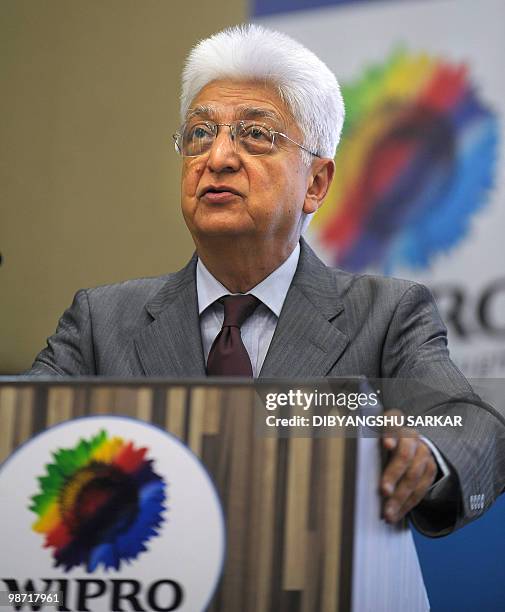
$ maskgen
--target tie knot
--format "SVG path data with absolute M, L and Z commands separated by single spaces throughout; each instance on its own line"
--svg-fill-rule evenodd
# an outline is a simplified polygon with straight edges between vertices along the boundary
M 240 328 L 249 316 L 251 316 L 254 311 L 259 304 L 259 300 L 255 296 L 247 294 L 249 295 L 228 295 L 223 297 L 219 300 L 224 306 L 224 318 L 223 327 L 227 326 Z

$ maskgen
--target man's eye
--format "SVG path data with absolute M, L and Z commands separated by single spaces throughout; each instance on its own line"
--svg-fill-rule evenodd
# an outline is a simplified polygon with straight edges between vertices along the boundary
M 198 125 L 189 129 L 189 138 L 192 139 L 198 140 L 210 138 L 212 137 L 212 131 L 208 126 L 204 125 Z
M 265 140 L 269 141 L 271 137 L 270 138 L 270 133 L 266 127 L 255 125 L 250 125 L 248 126 L 244 126 L 242 133 L 242 137 L 254 140 Z

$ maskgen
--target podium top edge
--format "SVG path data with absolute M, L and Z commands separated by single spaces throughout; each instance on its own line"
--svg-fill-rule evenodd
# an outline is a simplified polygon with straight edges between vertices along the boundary
M 310 386 L 325 383 L 358 383 L 367 379 L 363 376 L 295 378 L 258 378 L 254 379 L 238 377 L 206 377 L 184 378 L 151 378 L 147 377 L 127 378 L 100 377 L 26 376 L 0 376 L 0 387 L 5 386 L 27 387 L 25 386 L 51 387 L 55 386 L 66 387 L 98 386 L 121 387 L 245 387 L 258 387 L 276 385 L 291 386 L 299 385 Z

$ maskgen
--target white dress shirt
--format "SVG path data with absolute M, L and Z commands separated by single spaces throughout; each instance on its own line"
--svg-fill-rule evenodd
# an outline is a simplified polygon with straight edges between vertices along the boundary
M 241 328 L 242 340 L 250 358 L 254 377 L 258 377 L 269 347 L 288 291 L 297 267 L 300 253 L 300 246 L 298 242 L 295 248 L 283 264 L 247 293 L 255 296 L 261 302 L 250 317 L 245 321 Z M 224 318 L 224 306 L 215 300 L 231 293 L 207 270 L 202 261 L 198 259 L 196 271 L 196 280 L 201 332 L 205 363 L 214 340 L 221 330 Z

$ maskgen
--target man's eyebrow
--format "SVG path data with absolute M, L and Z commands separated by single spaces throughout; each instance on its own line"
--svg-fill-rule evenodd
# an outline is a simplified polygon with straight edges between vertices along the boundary
M 186 121 L 194 117 L 198 117 L 202 116 L 211 118 L 217 114 L 216 108 L 210 105 L 200 105 L 188 110 L 186 117 Z
M 237 108 L 236 115 L 242 118 L 255 119 L 269 119 L 278 123 L 282 123 L 281 117 L 276 113 L 268 109 L 260 107 L 240 106 Z
M 266 119 L 274 121 L 281 124 L 283 123 L 281 117 L 276 113 L 268 109 L 262 107 L 238 106 L 235 113 L 236 118 L 241 119 Z M 213 105 L 198 105 L 188 111 L 186 118 L 187 121 L 195 117 L 215 118 L 219 111 Z

